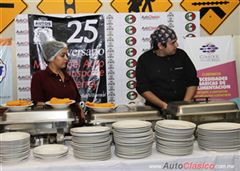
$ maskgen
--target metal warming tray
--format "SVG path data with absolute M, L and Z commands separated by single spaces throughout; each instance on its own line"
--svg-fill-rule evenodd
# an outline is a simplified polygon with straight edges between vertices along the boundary
M 76 119 L 73 114 L 70 108 L 62 110 L 57 110 L 49 108 L 43 108 L 39 109 L 35 108 L 29 108 L 27 111 L 12 112 L 8 110 L 3 113 L 2 121 L 0 121 L 0 132 L 21 131 L 30 133 L 31 137 L 31 146 L 33 147 L 38 146 L 43 144 L 54 143 L 62 143 L 64 140 L 64 133 L 68 133 L 73 123 Z
M 2 120 L 2 122 L 0 122 L 0 124 L 10 124 L 29 123 L 33 123 L 52 122 L 70 122 L 74 120 L 74 119 L 70 110 L 71 109 L 60 110 L 47 109 L 43 110 L 29 110 L 16 112 L 6 111 Z
M 142 120 L 155 121 L 163 119 L 160 114 L 158 110 L 151 108 L 153 107 L 147 106 L 142 106 L 128 107 L 126 106 L 124 110 L 118 109 L 115 110 L 109 113 L 97 113 L 91 110 L 89 113 L 88 117 L 88 122 L 94 125 L 104 125 L 110 123 L 111 123 L 122 120 L 128 120 L 133 119 Z
M 168 113 L 177 117 L 181 120 L 186 120 L 191 121 L 196 123 L 200 123 L 212 121 L 231 121 L 240 122 L 239 110 L 237 104 L 233 102 L 229 101 L 220 101 L 200 102 L 189 102 L 180 101 L 176 102 L 172 102 L 168 104 L 168 108 L 167 111 Z

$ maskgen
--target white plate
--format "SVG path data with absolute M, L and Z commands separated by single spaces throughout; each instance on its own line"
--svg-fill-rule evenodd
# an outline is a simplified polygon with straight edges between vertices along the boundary
M 79 127 L 73 128 L 70 130 L 71 132 L 84 134 L 95 133 L 106 132 L 110 131 L 110 128 L 109 127 L 99 126 L 93 126 L 89 127 Z
M 71 102 L 63 104 L 51 104 L 50 101 L 45 102 L 45 104 L 49 105 L 55 109 L 64 109 L 68 107 L 72 104 L 75 103 L 75 100 L 71 100 Z
M 21 141 L 27 139 L 29 139 L 30 142 L 30 135 L 29 133 L 21 132 L 7 132 L 5 133 L 1 133 L 0 136 L 0 141 L 1 143 L 8 142 L 8 143 L 14 141 Z
M 112 124 L 112 127 L 115 129 L 129 129 L 144 128 L 148 128 L 150 129 L 152 125 L 152 123 L 147 121 L 135 120 L 122 120 L 124 121 L 119 121 Z
M 228 122 L 218 122 L 214 123 L 209 123 L 198 125 L 198 129 L 208 130 L 213 131 L 224 131 L 233 130 L 240 129 L 240 124 L 236 123 Z
M 9 108 L 9 110 L 14 112 L 23 111 L 27 109 L 29 107 L 33 105 L 33 103 L 29 104 L 30 105 L 20 106 L 8 106 L 5 104 L 7 103 L 1 105 L 1 106 Z
M 86 105 L 86 107 L 87 107 L 98 113 L 102 113 L 109 112 L 117 107 L 116 105 L 112 107 L 98 107 L 90 106 Z
M 58 144 L 45 144 L 47 145 L 42 145 L 34 148 L 33 153 L 37 154 L 38 155 L 54 156 L 58 156 L 64 154 L 68 152 L 68 147 L 64 145 Z
M 195 129 L 196 126 L 197 125 L 191 122 L 179 120 L 159 120 L 161 121 L 157 121 L 156 124 L 157 125 L 161 127 L 173 129 Z

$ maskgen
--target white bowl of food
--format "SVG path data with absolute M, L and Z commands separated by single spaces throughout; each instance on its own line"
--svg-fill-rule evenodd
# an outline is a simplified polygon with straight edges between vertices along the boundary
M 64 109 L 68 108 L 71 104 L 75 103 L 75 100 L 71 100 L 67 98 L 62 99 L 58 99 L 56 98 L 55 100 L 51 99 L 50 101 L 45 102 L 45 104 L 50 106 L 55 109 Z
M 11 111 L 15 112 L 24 111 L 28 108 L 34 104 L 30 101 L 24 100 L 12 100 L 14 101 L 10 101 L 2 105 L 4 107 L 6 107 Z
M 106 113 L 110 112 L 116 108 L 117 106 L 115 104 L 111 103 L 95 103 L 87 102 L 85 103 L 86 107 L 87 107 L 91 109 L 95 112 L 100 113 Z

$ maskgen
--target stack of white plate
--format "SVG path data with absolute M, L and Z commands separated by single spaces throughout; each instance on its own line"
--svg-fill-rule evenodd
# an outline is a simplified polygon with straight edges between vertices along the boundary
M 155 126 L 156 146 L 157 151 L 167 154 L 171 155 L 175 155 L 178 156 L 191 154 L 193 152 L 194 136 L 193 134 L 195 130 L 196 126 L 195 124 L 187 121 L 175 120 L 160 120 L 162 121 L 157 121 Z
M 70 131 L 72 135 L 72 143 L 71 143 L 73 150 L 74 156 L 77 158 L 89 160 L 107 160 L 111 158 L 111 146 L 112 138 L 110 134 L 110 130 L 111 131 L 109 127 L 98 126 L 95 126 L 91 127 L 82 127 L 72 128 Z
M 118 157 L 131 159 L 144 158 L 150 156 L 152 152 L 152 146 L 154 138 L 153 137 L 152 125 L 151 123 L 146 121 L 132 120 L 127 120 L 123 121 L 119 121 L 111 125 L 114 129 L 113 128 L 113 133 L 115 145 L 115 153 Z
M 46 160 L 55 159 L 56 159 L 66 156 L 68 153 L 68 147 L 64 145 L 58 144 L 45 144 L 47 145 L 42 145 L 34 148 L 33 151 L 33 153 L 34 157 Z
M 203 124 L 199 125 L 197 129 L 198 137 L 198 143 L 199 147 L 206 150 L 223 151 L 239 150 L 240 148 L 240 124 L 236 123 L 224 122 L 217 122 L 215 123 L 211 123 Z
M 5 133 L 1 133 L 0 136 L 0 162 L 13 162 L 20 161 L 29 157 L 30 151 L 30 135 L 29 133 L 21 132 L 7 132 Z

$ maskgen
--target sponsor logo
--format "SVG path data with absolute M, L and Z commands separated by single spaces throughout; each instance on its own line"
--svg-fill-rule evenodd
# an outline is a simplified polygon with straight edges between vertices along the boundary
M 220 61 L 220 59 L 219 55 L 215 54 L 214 54 L 219 48 L 217 47 L 213 44 L 212 43 L 208 43 L 208 44 L 202 46 L 200 49 L 204 54 L 199 56 L 200 60 L 200 61 L 205 62 L 216 62 Z
M 45 18 L 41 18 L 37 20 L 34 20 L 34 27 L 52 27 L 52 21 L 47 21 L 47 19 Z
M 186 20 L 191 21 L 195 20 L 196 18 L 196 14 L 192 12 L 188 12 L 187 14 L 186 12 L 185 18 Z
M 125 30 L 126 33 L 130 35 L 132 35 L 136 33 L 137 29 L 133 26 L 127 26 Z
M 17 53 L 17 57 L 20 58 L 26 58 L 30 57 L 30 54 L 28 53 Z
M 109 70 L 108 74 L 115 74 L 115 72 L 113 70 Z
M 17 30 L 16 33 L 18 35 L 28 35 L 29 34 L 29 30 Z
M 114 49 L 113 48 L 109 48 L 107 51 L 107 53 L 113 53 L 114 51 Z
M 30 67 L 30 65 L 28 64 L 21 64 L 23 65 L 18 64 L 17 67 L 19 69 L 29 69 Z
M 28 23 L 28 19 L 17 19 L 14 21 L 18 24 L 23 24 Z
M 220 49 L 214 45 L 215 44 L 209 43 L 205 45 L 201 45 L 203 46 L 199 49 L 204 53 L 212 53 L 216 52 L 217 49 Z
M 190 23 L 186 24 L 185 28 L 188 32 L 192 32 L 196 30 L 196 25 L 193 23 Z
M 105 18 L 109 20 L 114 18 L 113 17 L 112 15 L 111 15 L 109 15 Z
M 109 59 L 107 63 L 110 64 L 114 64 L 116 62 L 112 59 Z
M 128 37 L 125 41 L 127 45 L 131 46 L 135 45 L 137 41 L 135 37 Z
M 153 31 L 157 29 L 157 27 L 151 26 L 145 26 L 147 27 L 142 27 L 142 30 L 145 31 Z
M 137 98 L 138 95 L 137 94 L 135 91 L 131 91 L 127 93 L 127 97 L 129 100 L 133 100 Z
M 22 81 L 25 80 L 31 80 L 31 76 L 30 75 L 27 75 L 23 76 L 18 76 L 18 80 Z
M 136 81 L 132 80 L 131 80 L 127 82 L 126 86 L 130 89 L 135 89 L 136 87 Z
M 186 37 L 196 37 L 196 35 L 191 33 L 189 34 L 187 34 Z
M 151 40 L 151 38 L 149 37 L 144 37 L 146 38 L 142 38 L 142 42 L 150 42 Z
M 131 15 L 127 15 L 125 18 L 125 20 L 128 24 L 132 24 L 135 23 L 136 19 L 136 17 L 134 15 L 130 14 Z
M 5 63 L 0 59 L 0 84 L 2 82 L 6 75 L 7 68 Z
M 130 57 L 132 57 L 136 55 L 137 54 L 137 50 L 134 48 L 128 48 L 126 51 L 126 55 Z
M 132 79 L 133 78 L 137 77 L 136 76 L 136 71 L 132 69 L 130 70 L 128 70 L 126 74 L 127 77 Z
M 30 92 L 30 89 L 32 88 L 28 87 L 19 87 L 18 90 L 20 92 Z
M 19 46 L 29 46 L 29 42 L 27 41 L 25 42 L 17 42 L 16 45 Z
M 174 17 L 174 13 L 170 12 L 167 14 L 167 17 Z
M 137 65 L 137 61 L 134 59 L 129 59 L 126 61 L 126 65 L 131 68 L 135 67 Z
M 108 37 L 107 39 L 107 43 L 108 42 L 114 41 L 113 37 Z
M 108 84 L 110 86 L 114 86 L 115 84 L 115 82 L 113 81 L 109 81 Z
M 107 27 L 107 31 L 111 31 L 114 30 L 112 26 L 108 26 L 110 27 Z
M 144 20 L 153 20 L 161 18 L 160 17 L 160 15 L 148 15 L 144 16 L 144 14 L 141 18 Z

